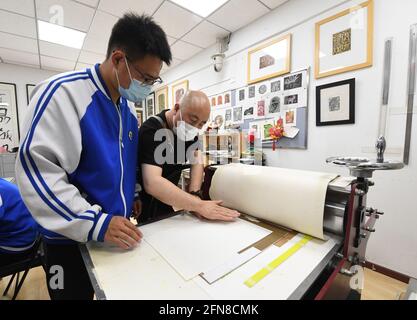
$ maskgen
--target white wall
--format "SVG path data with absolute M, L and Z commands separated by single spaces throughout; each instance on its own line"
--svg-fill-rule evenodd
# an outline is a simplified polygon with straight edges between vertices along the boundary
M 55 72 L 47 71 L 34 68 L 2 63 L 0 63 L 0 82 L 5 82 L 12 83 L 16 84 L 18 108 L 19 120 L 20 127 L 22 127 L 23 121 L 26 114 L 27 101 L 26 88 L 26 84 L 36 84 L 50 77 L 57 73 Z
M 384 39 L 394 36 L 393 64 L 390 103 L 391 114 L 389 120 L 387 136 L 389 147 L 392 153 L 386 156 L 395 159 L 401 159 L 404 141 L 409 29 L 410 25 L 417 22 L 417 0 L 375 0 L 374 66 L 370 68 L 322 79 L 318 81 L 311 77 L 309 100 L 309 134 L 307 151 L 293 150 L 266 151 L 268 164 L 274 166 L 311 170 L 332 171 L 347 175 L 348 171 L 326 165 L 325 160 L 328 156 L 341 155 L 354 155 L 374 157 L 369 151 L 373 149 L 377 135 L 382 87 L 383 59 Z M 183 79 L 189 79 L 191 89 L 203 89 L 209 95 L 246 85 L 246 55 L 247 49 L 272 36 L 289 33 L 293 33 L 292 70 L 298 70 L 309 66 L 314 69 L 314 24 L 318 21 L 362 1 L 358 0 L 347 1 L 339 0 L 292 0 L 233 35 L 224 68 L 221 73 L 215 73 L 210 65 L 210 56 L 215 53 L 215 47 L 209 48 L 188 61 L 170 70 L 162 76 L 167 84 Z M 376 173 L 374 179 L 376 186 L 371 189 L 367 203 L 386 212 L 376 225 L 377 232 L 372 236 L 368 247 L 367 258 L 372 262 L 417 278 L 417 118 L 414 123 L 410 166 L 401 171 Z M 315 126 L 315 86 L 346 79 L 356 77 L 356 125 L 326 127 L 320 128 Z

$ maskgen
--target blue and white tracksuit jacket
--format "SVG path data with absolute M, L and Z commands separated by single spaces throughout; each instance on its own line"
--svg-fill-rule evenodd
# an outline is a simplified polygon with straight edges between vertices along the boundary
M 23 200 L 37 222 L 41 226 L 40 230 L 46 242 L 55 243 L 66 243 L 94 241 L 102 241 L 112 216 L 130 217 L 135 191 L 138 131 L 137 118 L 134 106 L 121 97 L 119 105 L 114 104 L 99 71 L 99 64 L 94 68 L 57 75 L 36 86 L 32 94 L 28 114 L 25 121 L 16 168 L 16 177 Z
M 5 180 L 0 178 L 0 253 L 5 253 L 9 254 L 18 253 L 28 250 L 34 245 L 38 234 L 38 226 L 23 202 L 18 189 L 17 186 Z

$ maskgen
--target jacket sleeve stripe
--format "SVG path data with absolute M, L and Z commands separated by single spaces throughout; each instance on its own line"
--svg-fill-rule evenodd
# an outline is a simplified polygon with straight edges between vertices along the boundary
M 34 188 L 45 203 L 53 210 L 69 221 L 72 221 L 71 217 L 74 218 L 78 218 L 86 220 L 95 220 L 85 217 L 80 217 L 75 214 L 56 197 L 45 182 L 40 173 L 30 153 L 30 145 L 37 125 L 43 113 L 47 107 L 50 100 L 55 92 L 60 86 L 62 83 L 75 81 L 84 79 L 88 79 L 88 76 L 79 76 L 81 77 L 66 79 L 62 79 L 62 81 L 58 82 L 49 94 L 38 113 L 35 116 L 30 129 L 23 144 L 23 152 L 20 153 L 20 158 L 26 174 Z M 24 154 L 28 157 L 30 163 L 37 177 L 41 184 L 52 199 L 63 209 L 69 214 L 69 217 L 64 213 L 53 205 L 45 196 L 42 192 L 39 187 L 36 183 L 31 173 L 27 163 Z M 43 99 L 41 98 L 36 107 L 37 110 L 40 104 Z M 43 94 L 44 95 L 46 91 L 48 91 L 49 86 Z

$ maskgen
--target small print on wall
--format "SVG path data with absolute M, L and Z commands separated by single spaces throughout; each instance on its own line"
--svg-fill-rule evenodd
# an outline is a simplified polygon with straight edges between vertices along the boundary
M 302 80 L 303 74 L 304 73 L 298 73 L 285 77 L 284 78 L 284 90 L 290 90 L 294 89 L 301 88 L 303 84 L 303 78 Z
M 231 92 L 226 92 L 224 95 L 224 105 L 227 106 L 231 106 Z
M 254 105 L 256 104 L 250 104 L 246 106 L 245 106 L 243 111 L 243 115 L 244 119 L 250 119 L 254 118 L 255 113 L 254 115 L 255 108 Z
M 219 95 L 218 97 L 217 95 L 217 104 L 219 107 L 223 106 L 224 101 L 223 99 L 223 95 Z
M 239 102 L 243 102 L 246 98 L 246 91 L 244 87 L 243 89 L 239 89 L 238 93 L 239 95 L 239 100 L 238 98 Z
M 225 122 L 227 123 L 232 122 L 232 110 L 233 109 L 229 108 L 225 110 Z
M 216 98 L 217 97 L 211 97 L 211 106 L 214 107 L 217 105 Z
M 272 138 L 271 139 L 270 129 L 274 127 L 275 123 L 276 122 L 272 119 L 268 120 L 267 120 L 262 123 L 262 140 L 265 141 L 271 140 Z
M 342 81 L 319 86 L 316 89 L 316 122 L 317 126 L 323 126 L 347 124 L 355 124 L 355 79 L 350 79 L 348 80 Z
M 282 78 L 283 85 L 283 89 L 282 94 L 283 94 L 282 101 L 283 109 L 293 109 L 307 106 L 308 102 L 308 94 L 307 88 L 308 84 L 308 72 L 305 70 L 301 71 L 295 72 Z
M 337 55 L 351 50 L 351 40 L 352 29 L 350 28 L 334 34 L 333 37 L 333 55 Z
M 285 112 L 284 125 L 285 126 L 291 127 L 295 127 L 296 125 L 296 109 L 292 109 L 294 110 L 288 110 Z
M 269 102 L 268 113 L 269 114 L 279 114 L 281 111 L 281 96 L 275 95 L 277 96 L 272 96 L 272 97 Z
M 258 89 L 258 93 L 259 95 L 263 95 L 267 93 L 268 88 L 266 84 L 264 83 L 265 84 L 261 84 Z
M 274 65 L 276 62 L 275 58 L 267 53 L 259 58 L 259 69 L 263 69 Z
M 279 80 L 274 80 L 270 82 L 271 87 L 270 89 L 271 93 L 275 93 L 281 91 L 281 79 L 277 79 Z
M 243 107 L 236 107 L 234 108 L 233 109 L 233 123 L 240 124 L 238 123 L 243 123 Z
M 212 120 L 213 128 L 216 129 L 220 130 L 224 129 L 225 125 L 225 119 L 226 113 L 225 109 L 214 109 L 212 112 Z
M 254 86 L 250 86 L 248 89 L 248 98 L 251 99 L 255 98 L 256 94 L 256 87 Z
M 249 125 L 249 132 L 255 135 L 256 139 L 261 139 L 262 136 L 263 122 L 250 122 Z
M 299 95 L 297 94 L 293 94 L 284 97 L 284 104 L 287 106 L 295 105 L 298 104 L 299 100 Z
M 259 102 L 258 100 L 257 107 L 257 117 L 264 117 L 265 115 L 265 100 L 260 100 Z

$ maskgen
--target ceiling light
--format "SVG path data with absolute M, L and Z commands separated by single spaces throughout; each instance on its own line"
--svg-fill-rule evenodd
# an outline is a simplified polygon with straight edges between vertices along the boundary
M 229 0 L 209 0 L 211 1 L 205 0 L 171 0 L 175 3 L 205 18 L 208 16 L 221 6 Z
M 39 39 L 45 41 L 69 47 L 78 49 L 82 48 L 84 40 L 86 33 L 80 31 L 54 24 L 38 20 L 38 29 Z

